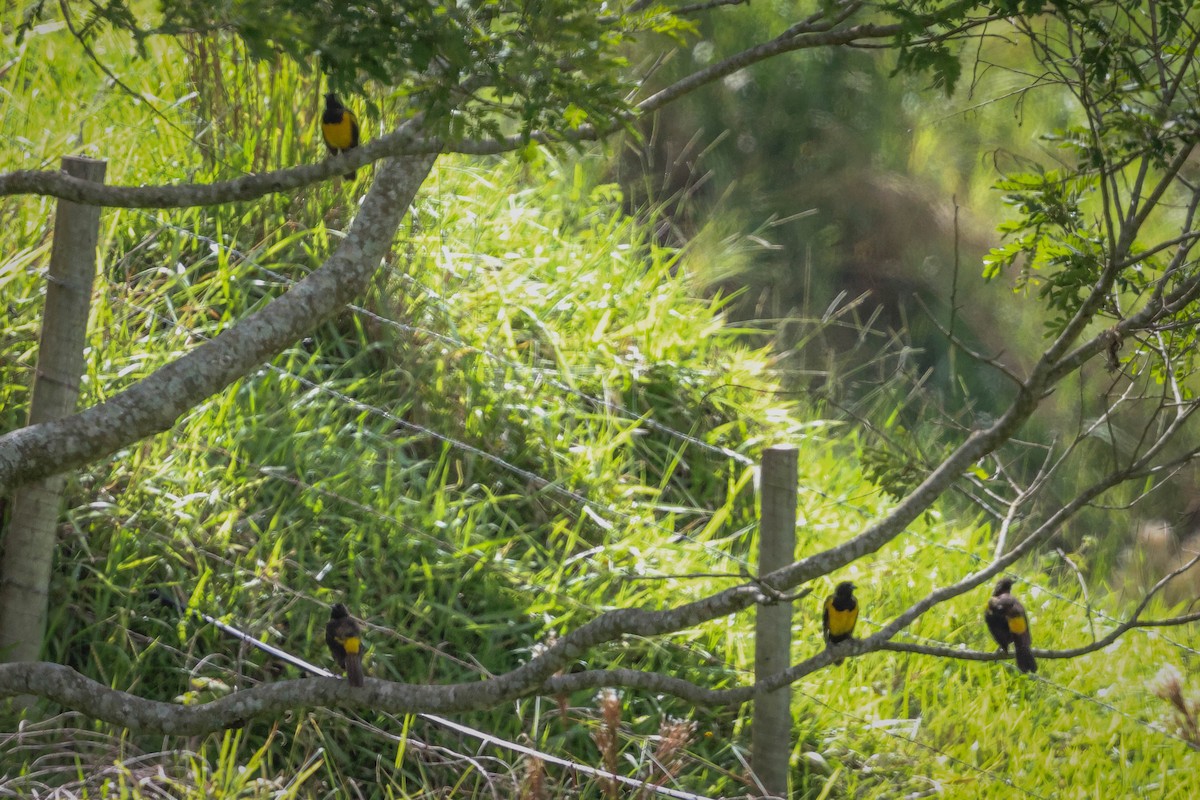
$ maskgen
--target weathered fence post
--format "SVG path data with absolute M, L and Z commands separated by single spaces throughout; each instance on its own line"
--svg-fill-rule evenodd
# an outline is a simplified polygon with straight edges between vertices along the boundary
M 67 416 L 75 411 L 84 364 L 84 350 L 98 243 L 100 207 L 59 200 L 56 211 L 44 314 L 28 419 L 30 425 Z M 57 475 L 19 487 L 12 493 L 12 510 L 0 562 L 0 660 L 9 662 L 38 660 L 47 623 L 48 591 L 65 476 Z M 106 170 L 105 161 L 65 156 L 61 165 L 67 174 L 97 183 L 103 182 Z
M 773 446 L 764 452 L 760 478 L 760 499 L 759 576 L 791 563 L 795 557 L 798 466 L 798 450 L 793 446 Z M 791 688 L 787 686 L 770 692 L 756 693 L 752 723 L 751 766 L 768 797 L 787 798 L 791 739 Z M 792 611 L 792 602 L 782 602 L 772 605 L 759 606 L 756 613 L 755 678 L 763 678 L 786 669 L 790 664 Z

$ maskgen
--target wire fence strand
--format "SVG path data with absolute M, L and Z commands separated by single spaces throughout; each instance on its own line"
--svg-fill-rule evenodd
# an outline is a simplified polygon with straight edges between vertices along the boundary
M 449 436 L 269 362 L 263 366 L 282 377 L 329 396 L 345 406 L 366 413 L 489 462 L 526 481 L 598 513 L 623 520 L 628 524 L 655 528 L 672 537 L 680 537 L 680 532 L 660 525 L 650 516 L 632 513 L 591 498 L 468 443 Z M 583 392 L 560 378 L 558 369 L 528 365 L 432 330 L 394 320 L 352 303 L 348 308 L 355 313 L 409 335 L 421 335 L 479 355 L 503 367 L 535 376 L 558 390 L 612 414 L 629 419 L 693 447 L 720 455 L 743 466 L 753 467 L 754 462 L 745 455 L 672 428 L 611 401 Z M 612 777 L 630 786 L 650 789 L 666 796 L 699 800 L 702 796 L 655 787 L 571 762 L 433 715 L 420 715 L 430 721 L 486 743 L 588 775 Z M 338 493 L 248 462 L 224 451 L 223 455 L 273 479 L 284 480 L 303 489 L 337 499 L 353 508 L 421 535 L 443 547 L 445 543 L 389 514 Z M 1148 722 L 1114 705 L 1038 675 L 1036 681 L 1089 703 L 1110 714 L 1119 715 L 1151 732 L 1191 745 L 1189 741 L 1172 733 L 1156 722 Z M 894 737 L 934 752 L 947 760 L 1029 797 L 1045 796 L 1016 783 L 1010 777 L 971 764 L 931 745 L 885 728 L 874 728 Z M 218 248 L 222 248 L 285 286 L 294 283 L 293 279 L 258 263 L 254 258 L 203 235 L 156 219 L 160 224 Z M 206 335 L 144 306 L 129 301 L 113 293 L 111 298 L 131 309 L 109 325 L 119 325 L 132 318 L 135 311 L 204 339 Z M 1024 583 L 1059 602 L 1070 604 L 1113 623 L 1121 621 L 1101 610 L 1019 575 Z M 978 553 L 909 530 L 904 535 L 945 551 L 965 556 L 977 565 L 988 560 Z M 848 719 L 870 726 L 869 720 L 837 707 L 801 690 L 797 693 Z M 1135 628 L 1189 654 L 1200 655 L 1199 651 L 1152 629 Z M 841 498 L 826 497 L 830 502 L 869 517 L 873 512 Z M 714 554 L 748 569 L 746 560 L 698 541 Z M 903 631 L 904 636 L 943 646 L 954 645 Z M 315 674 L 330 674 L 323 669 Z

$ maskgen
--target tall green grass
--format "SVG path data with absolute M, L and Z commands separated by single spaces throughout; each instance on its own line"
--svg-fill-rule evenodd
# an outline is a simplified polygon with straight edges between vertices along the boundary
M 789 441 L 801 449 L 799 552 L 809 554 L 843 540 L 888 509 L 889 499 L 861 475 L 864 444 L 857 433 L 774 396 L 770 352 L 748 348 L 689 277 L 689 253 L 656 247 L 650 223 L 621 212 L 622 196 L 599 153 L 568 157 L 544 152 L 527 161 L 442 158 L 368 296 L 257 371 L 185 415 L 170 432 L 130 447 L 72 477 L 58 560 L 46 657 L 140 696 L 190 702 L 295 672 L 200 625 L 182 622 L 152 597 L 163 590 L 304 658 L 328 665 L 321 633 L 330 602 L 347 601 L 369 626 L 368 670 L 377 677 L 417 683 L 475 680 L 516 667 L 544 643 L 612 607 L 666 607 L 730 585 L 754 565 L 753 469 L 717 446 L 755 462 L 762 446 Z M 1044 682 L 1021 678 L 1005 666 L 876 653 L 819 673 L 795 688 L 796 797 L 999 797 L 1192 796 L 1199 781 L 1165 704 L 1146 687 L 1162 664 L 1191 665 L 1192 632 L 1131 633 L 1110 650 L 1071 662 L 1043 661 Z M 151 797 L 160 782 L 177 797 L 530 795 L 533 766 L 499 750 L 475 759 L 476 746 L 421 719 L 315 710 L 184 743 L 126 734 L 73 717 L 54 720 L 24 748 L 0 748 L 0 786 L 16 791 L 58 785 L 81 797 Z M 1 79 L 0 119 L 6 130 L 49 131 L 0 154 L 0 169 L 48 167 L 69 151 L 108 158 L 110 183 L 197 180 L 320 157 L 313 130 L 320 86 L 291 68 L 270 73 L 247 65 L 212 79 L 213 42 L 190 42 L 191 63 L 162 43 L 153 70 L 104 37 L 96 48 L 124 83 L 156 99 L 157 116 L 79 62 L 67 35 L 52 26 L 29 38 Z M 106 211 L 83 402 L 102 400 L 266 302 L 323 260 L 342 233 L 362 185 L 340 183 L 252 203 L 168 212 Z M 696 722 L 676 785 L 716 796 L 742 794 L 750 709 L 695 709 L 671 698 L 624 692 L 613 752 L 597 747 L 598 698 L 529 698 L 461 721 L 566 758 L 649 776 L 661 726 L 671 716 Z M 837 578 L 860 584 L 864 633 L 988 555 L 991 530 L 949 506 L 928 515 L 888 547 L 823 582 L 796 610 L 796 658 L 820 648 L 817 601 Z M 6 306 L 0 407 L 5 431 L 21 424 L 33 367 L 52 202 L 26 198 L 5 204 L 0 288 Z M 587 654 L 585 667 L 634 666 L 722 687 L 750 681 L 751 619 L 743 614 L 655 641 L 625 639 Z M 1109 622 L 1088 613 L 1074 584 L 1054 585 L 1041 562 L 1021 565 L 1032 584 L 1019 584 L 1039 647 L 1078 645 Z M 917 622 L 905 635 L 986 648 L 981 590 Z M 547 796 L 608 797 L 604 784 L 546 767 Z M 1119 613 L 1102 599 L 1095 612 Z

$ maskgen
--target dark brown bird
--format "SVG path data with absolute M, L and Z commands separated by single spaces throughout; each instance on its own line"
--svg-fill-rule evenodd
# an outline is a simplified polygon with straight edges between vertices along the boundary
M 838 583 L 833 594 L 829 595 L 824 603 L 822 627 L 824 640 L 827 646 L 851 639 L 860 609 L 853 592 L 856 587 L 853 583 L 847 581 Z M 834 663 L 841 664 L 845 659 L 839 659 Z
M 988 629 L 1002 651 L 1007 653 L 1010 644 L 1014 646 L 1016 665 L 1023 673 L 1036 672 L 1037 666 L 1032 650 L 1030 629 L 1025 608 L 1010 592 L 1014 581 L 1010 578 L 1004 578 L 998 581 L 992 596 L 988 600 L 985 615 L 985 619 Z
M 340 669 L 344 671 L 349 684 L 354 687 L 363 687 L 363 676 L 361 660 L 362 642 L 359 626 L 349 613 L 345 605 L 338 603 L 332 607 L 325 634 L 326 642 Z
M 359 127 L 355 115 L 344 106 L 335 93 L 327 93 L 325 97 L 325 106 L 322 118 L 322 132 L 325 143 L 331 155 L 336 155 L 358 147 L 360 138 Z M 343 175 L 347 180 L 355 178 L 356 170 Z

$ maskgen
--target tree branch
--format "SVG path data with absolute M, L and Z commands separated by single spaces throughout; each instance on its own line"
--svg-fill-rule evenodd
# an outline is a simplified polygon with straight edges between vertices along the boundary
M 454 153 L 469 155 L 495 155 L 518 150 L 532 140 L 543 144 L 597 140 L 615 131 L 619 125 L 599 130 L 587 125 L 567 136 L 551 136 L 541 131 L 491 139 L 448 141 L 440 137 L 419 135 L 419 130 L 408 126 L 349 151 L 314 164 L 298 166 L 207 184 L 182 184 L 151 186 L 98 185 L 53 171 L 22 170 L 0 175 L 0 195 L 33 195 L 52 196 L 78 203 L 118 208 L 182 208 L 244 201 L 305 187 L 386 158 Z M 745 50 L 690 75 L 661 90 L 639 103 L 634 114 L 621 122 L 628 123 L 710 83 L 746 67 L 787 52 L 887 38 L 902 32 L 903 25 L 864 24 L 837 30 L 831 30 L 862 7 L 861 2 L 848 3 L 831 15 L 820 11 L 766 43 Z M 965 30 L 984 23 L 983 19 L 966 22 L 955 31 Z M 739 2 L 744 0 L 720 0 L 716 5 Z
M 338 156 L 325 159 L 320 162 L 241 177 L 233 180 L 210 183 L 149 186 L 127 186 L 91 183 L 56 171 L 21 170 L 0 175 L 0 195 L 34 195 L 51 196 L 77 203 L 117 208 L 180 208 L 220 204 L 255 199 L 268 195 L 290 191 L 320 182 L 384 158 L 407 156 L 431 156 L 447 151 L 441 138 L 421 136 L 419 126 L 407 124 L 397 130 Z
M 200 401 L 224 389 L 260 363 L 268 360 L 362 292 L 389 248 L 399 224 L 435 161 L 434 155 L 384 161 L 345 239 L 324 264 L 263 308 L 106 401 L 65 418 L 18 429 L 0 436 L 0 496 L 8 493 L 13 486 L 83 466 L 132 443 L 170 428 L 176 419 Z
M 825 46 L 844 45 L 866 39 L 878 39 L 891 37 L 902 31 L 904 27 L 898 23 L 889 25 L 863 24 L 835 31 L 826 30 L 818 24 L 812 24 L 809 28 L 793 32 L 789 30 L 769 41 L 742 51 L 696 72 L 655 93 L 638 104 L 638 111 L 644 113 L 656 110 L 699 88 L 747 67 L 783 53 Z
M 45 662 L 0 663 L 0 698 L 26 694 L 41 697 L 96 719 L 143 733 L 193 737 L 228 728 L 242 727 L 256 717 L 277 717 L 286 712 L 315 707 L 382 711 L 388 713 L 452 713 L 493 708 L 497 703 L 532 694 L 555 695 L 607 687 L 620 687 L 670 695 L 700 707 L 735 706 L 751 701 L 757 693 L 795 682 L 842 657 L 886 651 L 981 662 L 1005 660 L 1011 656 L 1000 652 L 971 650 L 960 647 L 877 640 L 873 637 L 826 648 L 802 662 L 751 685 L 727 689 L 711 689 L 677 677 L 632 669 L 592 670 L 566 675 L 553 675 L 541 681 L 497 693 L 496 682 L 510 683 L 517 670 L 493 680 L 438 686 L 404 684 L 368 678 L 362 688 L 351 687 L 345 680 L 316 677 L 283 681 L 251 687 L 204 704 L 189 706 L 146 699 L 102 685 L 66 666 Z M 1101 650 L 1134 628 L 1176 626 L 1200 621 L 1200 612 L 1165 619 L 1138 621 L 1136 613 L 1102 638 L 1084 646 L 1063 650 L 1033 650 L 1038 659 L 1070 659 Z

